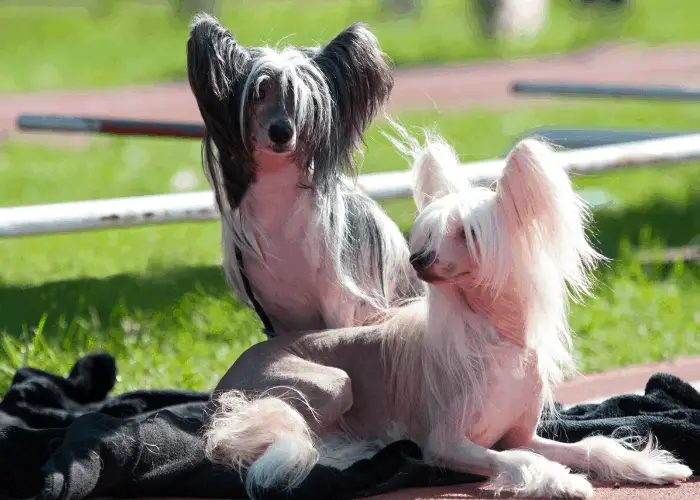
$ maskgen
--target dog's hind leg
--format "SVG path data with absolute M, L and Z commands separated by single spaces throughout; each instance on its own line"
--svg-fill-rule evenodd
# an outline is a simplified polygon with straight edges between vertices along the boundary
M 655 446 L 654 440 L 650 438 L 643 450 L 637 450 L 624 440 L 601 436 L 592 436 L 575 443 L 563 443 L 535 437 L 524 447 L 536 452 L 554 461 L 590 474 L 600 480 L 607 481 L 654 484 L 660 485 L 676 483 L 685 480 L 692 475 L 692 470 L 677 459 L 670 453 Z
M 218 395 L 231 390 L 241 391 L 250 396 L 264 393 L 266 397 L 277 397 L 289 402 L 309 422 L 314 432 L 336 422 L 338 418 L 352 406 L 353 398 L 351 381 L 346 372 L 337 368 L 323 365 L 304 359 L 288 351 L 286 345 L 294 342 L 293 338 L 278 337 L 254 345 L 243 352 L 222 378 L 215 389 L 211 408 L 215 408 Z
M 491 478 L 484 489 L 498 495 L 504 492 L 520 497 L 589 499 L 593 494 L 593 487 L 584 476 L 571 473 L 567 467 L 559 463 L 552 462 L 543 456 L 528 450 L 521 449 L 498 451 L 479 446 L 465 438 L 454 440 L 452 445 L 436 450 L 429 449 L 429 455 L 442 465 L 459 472 L 465 472 L 482 475 Z
M 318 462 L 320 444 L 316 438 L 317 431 L 333 424 L 352 406 L 352 390 L 349 377 L 344 371 L 310 362 L 287 352 L 274 339 L 253 346 L 243 353 L 229 370 L 215 390 L 214 411 L 208 422 L 205 438 L 205 452 L 209 459 L 241 471 L 247 468 L 246 485 L 249 496 L 254 498 L 259 489 L 290 489 L 298 485 Z

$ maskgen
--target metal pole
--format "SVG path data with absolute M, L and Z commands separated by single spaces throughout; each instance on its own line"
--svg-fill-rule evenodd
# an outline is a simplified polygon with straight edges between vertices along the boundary
M 543 127 L 528 130 L 513 142 L 516 143 L 524 138 L 529 137 L 539 138 L 557 146 L 567 149 L 577 149 L 639 141 L 659 138 L 680 136 L 700 133 L 696 130 L 687 130 L 683 131 L 675 130 L 619 129 L 603 129 L 589 128 L 573 129 L 553 127 Z
M 524 94 L 555 95 L 562 95 L 586 97 L 606 97 L 675 100 L 692 101 L 700 101 L 700 87 L 696 86 L 622 86 L 602 84 L 576 84 L 545 82 L 537 82 L 517 81 L 512 86 L 512 92 Z
M 193 123 L 164 122 L 137 120 L 123 120 L 104 118 L 76 117 L 59 115 L 45 115 L 23 114 L 18 116 L 17 125 L 20 130 L 36 130 L 108 134 L 113 135 L 146 136 L 172 137 L 183 138 L 204 138 L 205 130 L 204 125 Z
M 165 222 L 208 220 L 218 219 L 211 190 L 192 193 L 134 197 L 41 205 L 0 208 L 0 237 L 68 232 L 100 228 L 137 226 Z M 600 172 L 619 168 L 666 163 L 674 163 L 700 159 L 700 134 L 566 151 L 555 153 L 557 160 L 571 173 Z M 358 186 L 369 196 L 378 201 L 411 196 L 411 172 L 404 170 L 363 175 L 358 178 Z M 504 165 L 504 158 L 464 164 L 460 167 L 459 174 L 464 182 L 468 181 L 473 185 L 488 185 L 500 178 Z

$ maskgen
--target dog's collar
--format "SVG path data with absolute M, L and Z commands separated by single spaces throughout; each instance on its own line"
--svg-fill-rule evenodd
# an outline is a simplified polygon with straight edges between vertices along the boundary
M 264 328 L 262 332 L 269 337 L 275 337 L 274 329 L 269 318 L 260 304 L 256 299 L 253 293 L 252 288 L 245 272 L 242 252 L 238 246 L 235 246 L 235 253 L 239 270 L 245 291 L 262 323 L 263 322 Z

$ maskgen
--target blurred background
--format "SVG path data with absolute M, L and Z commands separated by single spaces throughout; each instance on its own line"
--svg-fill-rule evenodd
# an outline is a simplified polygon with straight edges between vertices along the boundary
M 537 128 L 602 130 L 597 137 L 610 138 L 609 131 L 700 131 L 700 103 L 695 101 L 537 96 L 514 94 L 511 87 L 515 80 L 631 85 L 700 85 L 700 7 L 687 0 L 33 0 L 0 0 L 0 207 L 208 190 L 201 168 L 200 140 L 27 132 L 18 130 L 14 121 L 20 113 L 58 113 L 68 115 L 202 122 L 185 80 L 185 47 L 191 15 L 201 10 L 216 14 L 244 45 L 321 45 L 357 19 L 368 22 L 396 67 L 396 87 L 388 110 L 407 124 L 433 127 L 454 143 L 463 162 L 494 158 L 506 152 L 516 139 Z M 257 317 L 233 298 L 220 269 L 219 223 L 214 221 L 5 239 L 0 242 L 0 388 L 6 389 L 17 366 L 28 365 L 65 372 L 80 354 L 106 349 L 120 360 L 119 392 L 144 387 L 186 387 L 209 390 L 241 351 L 261 338 Z M 614 261 L 602 269 L 596 298 L 574 308 L 571 318 L 583 370 L 595 370 L 700 352 L 700 270 L 694 260 L 663 258 L 667 248 L 698 248 L 700 238 L 700 163 L 685 163 L 574 176 L 578 190 L 596 204 L 595 237 L 600 249 Z M 367 135 L 361 174 L 407 168 L 380 133 L 385 122 L 379 118 Z M 382 203 L 406 232 L 416 215 L 412 200 L 402 199 Z M 650 251 L 659 258 L 650 263 L 639 252 Z

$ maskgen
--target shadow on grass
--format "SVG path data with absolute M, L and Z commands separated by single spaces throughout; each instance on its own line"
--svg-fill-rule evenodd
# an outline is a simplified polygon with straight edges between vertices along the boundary
M 159 274 L 127 275 L 117 275 L 105 278 L 91 278 L 54 282 L 28 286 L 11 286 L 5 285 L 0 288 L 0 332 L 5 331 L 16 338 L 23 334 L 23 329 L 37 327 L 45 315 L 44 335 L 49 337 L 63 332 L 77 316 L 97 327 L 118 326 L 114 324 L 124 317 L 118 312 L 137 313 L 144 316 L 155 316 L 177 310 L 186 295 L 194 293 L 211 297 L 232 297 L 232 293 L 219 266 L 201 267 L 171 269 Z
M 115 327 L 121 328 L 120 322 L 126 317 L 155 317 L 177 325 L 177 314 L 193 310 L 205 316 L 210 313 L 205 304 L 197 299 L 193 301 L 187 299 L 188 295 L 230 300 L 235 310 L 235 300 L 219 266 L 206 266 L 163 270 L 154 274 L 132 275 L 120 275 L 104 278 L 90 278 L 28 286 L 0 285 L 0 332 L 4 331 L 14 337 L 20 337 L 26 328 L 35 328 L 45 315 L 44 335 L 50 337 L 62 334 L 76 318 L 89 323 L 86 330 L 94 332 Z M 621 256 L 621 242 L 627 241 L 633 247 L 656 245 L 663 246 L 683 246 L 700 239 L 700 189 L 682 201 L 674 203 L 661 199 L 653 200 L 644 205 L 629 207 L 625 210 L 606 209 L 595 212 L 595 224 L 599 249 L 608 257 L 618 260 Z M 405 211 L 405 204 L 393 207 L 404 230 L 414 214 Z
M 674 203 L 663 199 L 655 199 L 643 205 L 630 207 L 623 210 L 607 209 L 596 211 L 594 217 L 598 247 L 603 254 L 611 258 L 620 258 L 621 244 L 626 241 L 633 247 L 646 247 L 650 245 L 670 247 L 683 246 L 694 243 L 700 245 L 700 189 L 686 200 Z

